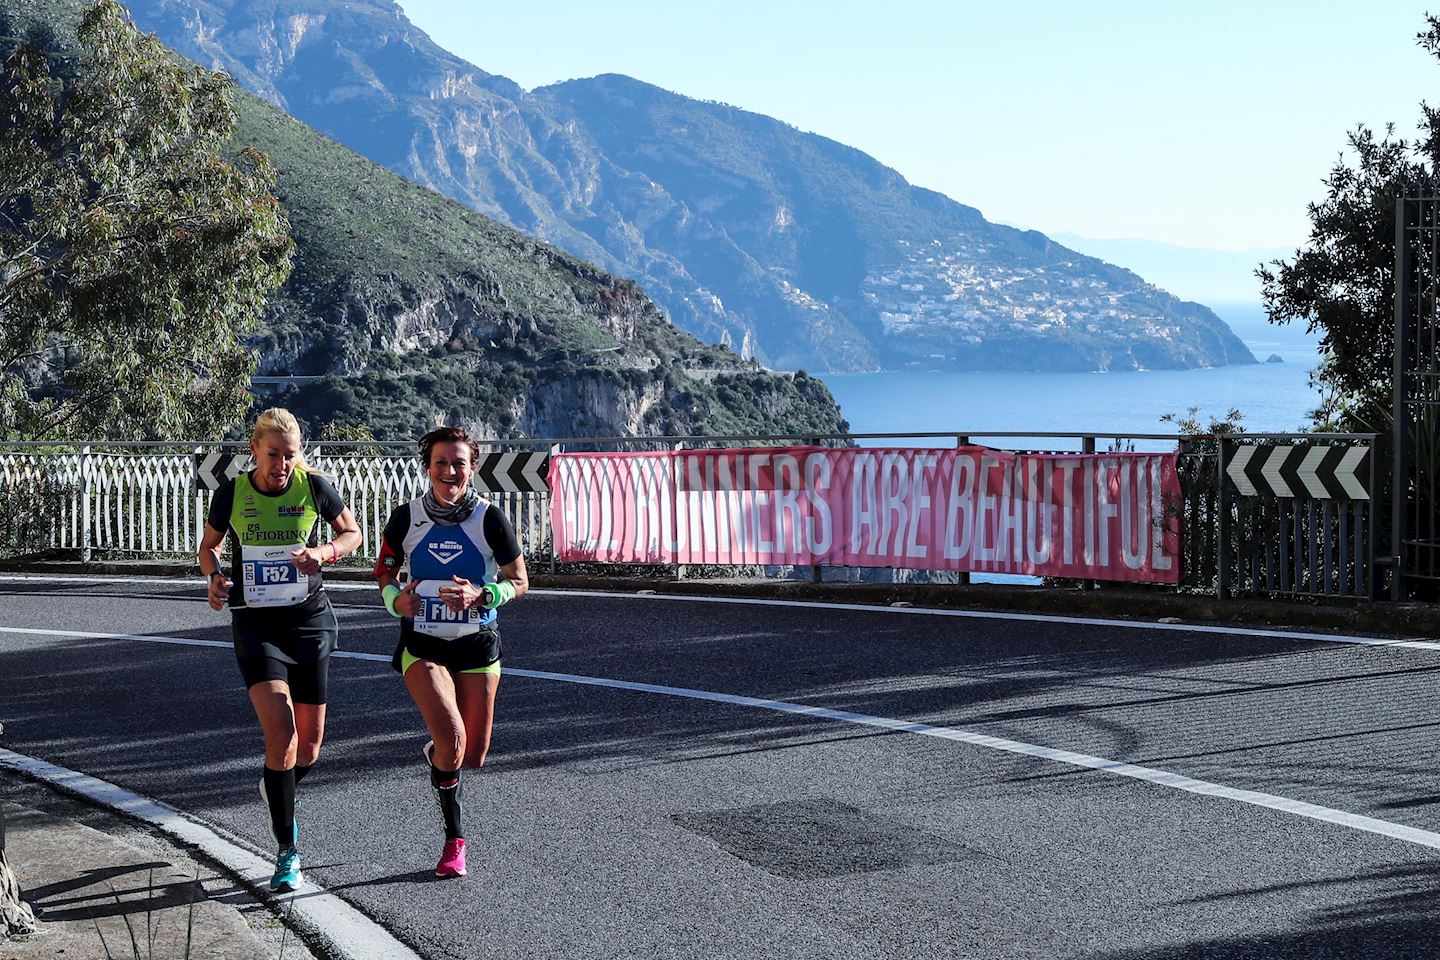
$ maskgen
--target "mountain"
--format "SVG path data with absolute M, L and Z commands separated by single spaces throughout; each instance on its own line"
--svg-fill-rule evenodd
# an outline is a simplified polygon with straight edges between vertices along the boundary
M 463 423 L 488 436 L 563 437 L 653 434 L 782 434 L 801 436 L 845 430 L 838 408 L 824 385 L 804 374 L 775 374 L 675 328 L 631 281 L 623 280 L 386 170 L 245 92 L 237 91 L 238 123 L 232 146 L 258 146 L 278 171 L 277 190 L 298 247 L 292 276 L 268 306 L 263 329 L 255 339 L 260 374 L 293 384 L 278 397 L 312 426 L 367 427 L 377 439 L 408 439 L 441 421 Z M 28 35 L 40 39 L 59 73 L 70 73 L 81 0 L 0 0 L 0 55 Z
M 1259 280 L 1255 276 L 1256 269 L 1263 263 L 1292 257 L 1295 249 L 1282 247 L 1256 248 L 1236 251 L 1190 247 L 1143 239 L 1096 239 L 1065 233 L 1052 234 L 1054 239 L 1077 251 L 1123 266 L 1184 297 L 1210 304 L 1248 303 L 1257 305 L 1262 300 Z
M 842 144 L 730 106 L 686 98 L 627 77 L 608 75 L 526 91 L 443 50 L 387 0 L 131 0 L 136 21 L 194 59 L 231 72 L 243 85 L 299 119 L 393 170 L 618 274 L 634 277 L 678 326 L 773 366 L 827 371 L 906 368 L 1100 369 L 1201 366 L 1255 362 L 1247 349 L 1210 310 L 1169 295 L 1127 271 L 1061 246 L 1043 235 L 989 223 L 977 210 L 907 183 L 897 172 Z

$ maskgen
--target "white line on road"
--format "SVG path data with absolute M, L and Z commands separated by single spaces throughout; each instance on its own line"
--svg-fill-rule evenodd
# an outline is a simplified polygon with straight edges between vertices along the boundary
M 765 606 L 906 615 L 1112 627 L 1148 631 L 1208 634 L 1338 643 L 1356 645 L 1440 651 L 1440 641 L 1412 640 L 1340 634 L 1262 629 L 1233 625 L 1192 624 L 994 611 L 943 609 L 801 600 L 579 590 L 546 588 L 528 590 L 528 595 L 551 597 L 581 597 L 617 600 L 677 602 Z M 121 583 L 132 585 L 145 582 L 190 584 L 197 587 L 195 600 L 203 600 L 203 590 L 195 578 L 145 578 L 0 575 L 0 582 Z M 374 584 L 331 580 L 325 584 L 327 590 L 352 591 L 375 591 Z
M 774 711 L 942 739 L 1103 772 L 1204 796 L 1227 799 L 1440 850 L 1440 834 L 1383 820 L 1271 794 L 1223 785 L 1149 767 L 972 732 L 960 729 L 782 701 L 662 685 L 506 667 L 506 675 L 691 699 Z M 231 645 L 195 639 L 0 627 L 0 632 L 88 638 L 122 639 L 210 647 Z M 389 663 L 391 656 L 338 650 L 334 657 Z
M 150 635 L 137 635 L 109 632 L 97 632 L 28 628 L 0 627 L 0 633 L 4 633 L 88 639 L 114 639 L 191 646 L 234 649 L 234 642 Z
M 1025 613 L 904 607 L 810 601 L 723 597 L 669 594 L 629 594 L 576 590 L 535 590 L 529 592 L 543 595 L 603 598 L 755 605 L 896 614 L 1112 627 L 1151 631 L 1216 634 L 1222 635 L 1333 642 L 1348 644 L 1430 650 L 1440 650 L 1440 641 L 1406 640 L 1348 635 L 1259 629 L 1247 627 L 1168 623 Z
M 191 844 L 238 876 L 259 892 L 267 882 L 271 868 L 268 861 L 212 828 L 163 803 L 139 795 L 111 783 L 22 754 L 0 748 L 0 765 L 23 773 L 150 824 L 182 843 Z M 310 934 L 319 936 L 349 960 L 420 960 L 419 956 L 383 927 L 320 886 L 306 881 L 289 899 L 289 914 Z

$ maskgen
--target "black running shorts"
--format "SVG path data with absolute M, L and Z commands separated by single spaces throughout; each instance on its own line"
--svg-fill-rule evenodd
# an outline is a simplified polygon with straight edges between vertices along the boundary
M 338 622 L 327 598 L 321 593 L 318 604 L 309 602 L 296 608 L 283 608 L 233 611 L 232 626 L 235 654 L 247 687 L 265 680 L 285 680 L 290 684 L 292 699 L 298 703 L 321 704 L 325 702 L 329 655 L 337 646 Z
M 324 705 L 327 701 L 329 658 L 306 664 L 288 664 L 274 657 L 242 657 L 237 659 L 247 690 L 255 684 L 269 680 L 285 681 L 289 686 L 292 702 L 301 704 Z
M 400 672 L 403 651 L 408 649 L 412 656 L 437 663 L 457 672 L 485 667 L 501 659 L 501 645 L 499 631 L 494 624 L 480 628 L 476 633 L 453 639 L 440 638 L 415 631 L 409 620 L 403 620 L 401 626 L 401 633 L 392 660 L 392 668 Z

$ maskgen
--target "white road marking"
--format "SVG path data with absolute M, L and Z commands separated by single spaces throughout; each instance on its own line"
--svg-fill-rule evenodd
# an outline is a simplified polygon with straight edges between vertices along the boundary
M 1391 822 L 1266 793 L 1235 788 L 1157 769 L 953 728 L 781 701 L 658 685 L 554 673 L 506 668 L 504 674 L 688 698 L 763 709 L 937 738 L 1082 767 L 1202 795 L 1237 801 L 1440 850 L 1440 834 Z
M 583 590 L 533 590 L 529 593 L 545 596 L 580 596 L 598 598 L 772 606 L 926 616 L 1050 623 L 1121 628 L 1149 631 L 1216 634 L 1220 635 L 1331 642 L 1369 646 L 1395 647 L 1425 650 L 1440 650 L 1440 641 L 1407 640 L 1365 636 L 1261 629 L 1244 627 L 1127 620 L 1026 613 L 928 608 L 812 601 L 700 596 L 675 594 L 638 594 Z
M 233 642 L 149 635 L 137 635 L 109 632 L 99 632 L 27 628 L 0 627 L 0 633 L 8 633 L 88 639 L 115 639 L 190 646 L 199 646 L 215 648 L 233 649 Z
M 195 847 L 243 879 L 254 890 L 265 892 L 273 864 L 235 840 L 165 804 L 139 795 L 111 783 L 22 754 L 0 748 L 0 765 L 46 782 L 91 801 L 153 825 L 172 838 Z M 419 955 L 395 938 L 389 931 L 325 889 L 306 880 L 289 899 L 288 912 L 310 934 L 320 937 L 349 960 L 420 960 Z
M 550 597 L 585 597 L 605 599 L 766 606 L 907 615 L 1113 627 L 1146 631 L 1161 631 L 1325 642 L 1434 651 L 1440 650 L 1440 641 L 1414 640 L 1356 635 L 1263 629 L 1232 625 L 1192 624 L 1014 612 L 913 607 L 819 601 L 569 589 L 531 589 L 527 595 Z M 203 600 L 203 583 L 196 578 L 126 578 L 11 575 L 0 574 L 0 582 L 122 583 L 132 585 L 143 582 L 192 584 L 198 588 L 195 597 L 175 599 Z M 326 584 L 326 590 L 375 591 L 372 583 L 332 581 Z
M 145 575 L 129 577 L 111 575 L 21 574 L 0 574 L 0 582 L 29 583 L 44 583 L 48 582 L 82 584 L 107 583 L 118 583 L 132 585 L 148 583 L 189 585 L 195 587 L 199 598 L 203 600 L 206 584 L 205 579 L 199 575 L 172 577 Z M 324 587 L 328 590 L 376 590 L 375 583 L 368 581 L 363 582 L 336 580 L 327 580 Z
M 954 728 L 795 703 L 655 684 L 506 667 L 505 675 L 690 699 L 760 709 L 942 739 L 1108 773 L 1195 794 L 1231 800 L 1440 850 L 1440 834 L 1412 827 L 1263 792 L 1231 787 L 1158 769 Z M 0 632 L 54 636 L 95 637 L 211 647 L 231 645 L 198 639 L 104 634 L 3 627 Z M 339 650 L 331 656 L 375 662 L 390 662 L 391 656 Z

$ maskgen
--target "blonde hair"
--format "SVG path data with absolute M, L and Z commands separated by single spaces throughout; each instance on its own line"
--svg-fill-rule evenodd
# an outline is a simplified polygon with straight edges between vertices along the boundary
M 284 408 L 273 407 L 265 410 L 257 417 L 252 432 L 251 442 L 258 445 L 264 436 L 272 434 L 280 434 L 288 437 L 292 436 L 303 443 L 303 438 L 299 424 L 294 415 Z M 296 466 L 307 473 L 314 474 L 319 472 L 310 467 L 302 452 L 296 456 Z

